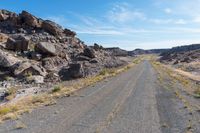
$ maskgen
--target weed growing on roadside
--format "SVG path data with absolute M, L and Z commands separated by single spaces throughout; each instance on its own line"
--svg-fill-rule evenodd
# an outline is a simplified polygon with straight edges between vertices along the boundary
M 60 86 L 56 86 L 52 89 L 52 93 L 58 92 L 61 91 L 61 87 Z
M 13 120 L 17 120 L 18 118 L 18 116 L 14 113 L 10 113 L 6 114 L 3 118 L 3 120 L 11 120 L 9 119 Z

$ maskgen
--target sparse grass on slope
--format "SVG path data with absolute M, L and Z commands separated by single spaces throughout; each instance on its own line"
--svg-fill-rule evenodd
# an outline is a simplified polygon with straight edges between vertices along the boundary
M 171 77 L 171 80 L 173 83 L 178 82 L 182 84 L 183 86 L 183 88 L 187 93 L 196 97 L 198 97 L 200 88 L 200 85 L 195 82 L 197 81 L 193 79 L 182 73 L 181 73 L 175 69 L 160 63 L 155 61 L 151 62 L 157 71 L 160 70 L 160 75 L 163 75 L 165 72 L 167 75 L 167 76 Z

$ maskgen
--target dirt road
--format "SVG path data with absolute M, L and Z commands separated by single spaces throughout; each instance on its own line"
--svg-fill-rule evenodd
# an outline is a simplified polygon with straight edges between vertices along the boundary
M 170 133 L 182 133 L 187 131 L 187 122 L 188 118 L 184 115 L 187 111 L 179 111 L 182 106 L 180 102 L 175 98 L 174 94 L 167 91 L 160 87 L 157 82 L 157 76 L 149 61 L 144 61 L 126 72 L 122 73 L 115 77 L 110 78 L 100 82 L 95 85 L 83 89 L 77 92 L 73 96 L 59 99 L 56 105 L 46 107 L 42 107 L 33 111 L 32 113 L 23 115 L 20 120 L 14 121 L 8 121 L 0 126 L 0 133 L 4 133 L 8 132 L 15 133 L 159 133 L 163 132 Z M 22 122 L 28 127 L 23 129 L 14 129 L 15 126 L 18 121 Z

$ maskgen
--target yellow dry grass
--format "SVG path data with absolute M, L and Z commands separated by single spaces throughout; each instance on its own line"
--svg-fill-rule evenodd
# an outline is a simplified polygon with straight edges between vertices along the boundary
M 174 71 L 181 75 L 193 80 L 198 81 L 200 81 L 200 76 L 192 74 L 188 72 L 178 69 L 174 69 Z
M 178 82 L 177 81 L 183 85 L 184 92 L 185 90 L 187 93 L 197 97 L 200 96 L 200 86 L 194 82 L 199 81 L 200 81 L 200 77 L 198 76 L 192 75 L 191 73 L 183 71 L 183 70 L 172 68 L 171 66 L 162 64 L 158 62 L 157 63 L 154 59 L 154 61 L 152 61 L 152 63 L 155 68 L 162 77 L 168 76 L 171 77 L 171 82 L 176 83 L 174 82 Z M 168 75 L 163 75 L 166 74 Z

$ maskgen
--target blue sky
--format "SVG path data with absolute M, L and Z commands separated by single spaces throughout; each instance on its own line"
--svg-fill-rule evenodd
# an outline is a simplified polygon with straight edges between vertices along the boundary
M 64 27 L 69 28 L 77 32 L 79 38 L 83 40 L 87 44 L 92 44 L 95 42 L 101 44 L 106 47 L 120 47 L 124 49 L 131 50 L 137 48 L 151 49 L 152 48 L 165 48 L 179 45 L 183 45 L 195 43 L 200 43 L 200 0 L 56 0 L 1 0 L 0 4 L 0 8 L 10 10 L 18 13 L 24 10 L 44 19 L 49 19 L 55 21 Z

